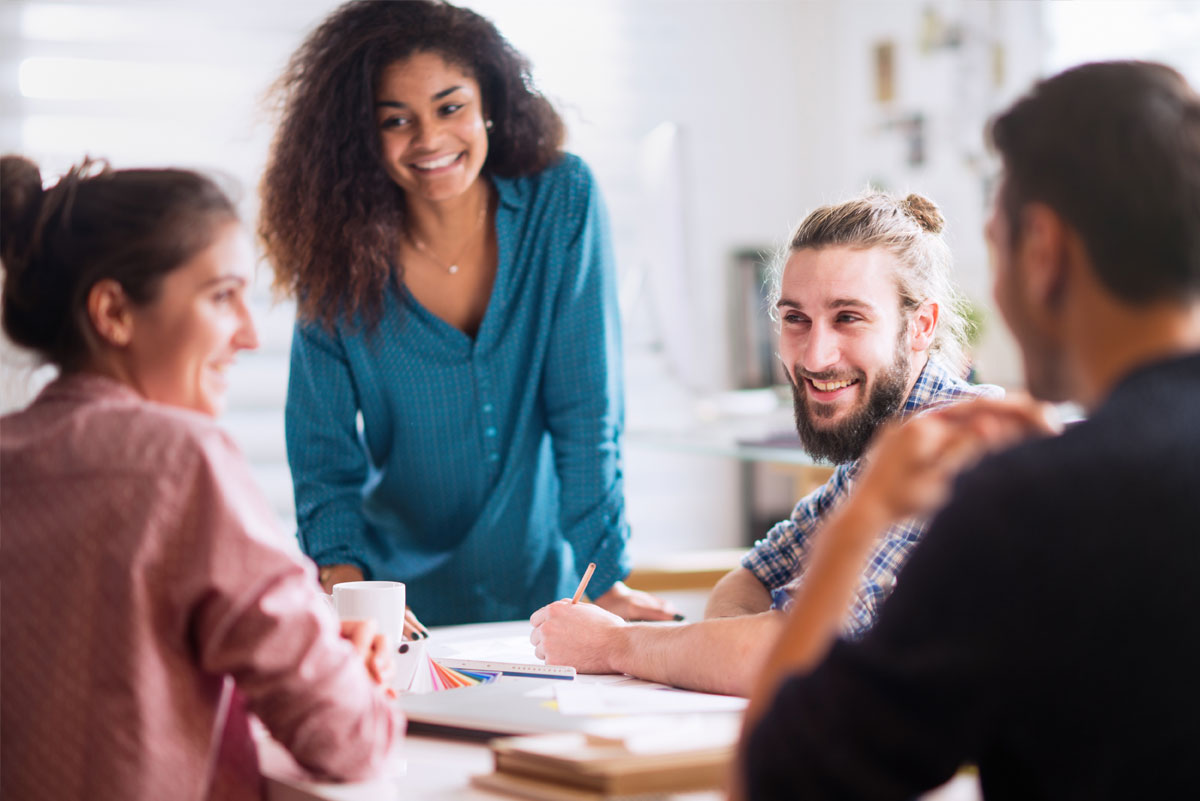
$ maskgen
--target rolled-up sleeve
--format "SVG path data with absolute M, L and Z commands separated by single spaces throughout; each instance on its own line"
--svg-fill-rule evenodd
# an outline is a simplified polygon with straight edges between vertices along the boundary
M 232 676 L 252 711 L 305 768 L 335 779 L 358 779 L 379 771 L 393 742 L 404 733 L 403 716 L 369 678 L 353 648 L 341 637 L 335 616 L 320 597 L 313 568 L 278 529 L 241 456 L 231 443 L 216 435 L 206 442 L 202 459 L 198 461 L 192 493 L 183 510 L 187 522 L 183 543 L 189 554 L 189 574 L 177 590 L 186 609 L 189 637 L 201 670 Z

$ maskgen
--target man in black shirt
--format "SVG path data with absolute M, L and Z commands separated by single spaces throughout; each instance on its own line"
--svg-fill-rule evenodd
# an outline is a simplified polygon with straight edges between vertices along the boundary
M 962 763 L 976 763 L 987 799 L 1195 797 L 1200 746 L 1200 581 L 1195 573 L 1200 562 L 1200 99 L 1179 74 L 1159 64 L 1115 62 L 1085 65 L 1046 80 L 991 124 L 992 139 L 1003 160 L 1004 176 L 987 233 L 992 252 L 996 300 L 1022 351 L 1029 390 L 1041 399 L 1077 401 L 1089 418 L 1056 437 L 1032 439 L 984 458 L 950 487 L 954 474 L 1037 426 L 1035 411 L 1017 404 L 985 400 L 924 416 L 880 436 L 856 492 L 822 530 L 804 592 L 752 700 L 742 752 L 744 791 L 751 799 L 910 798 L 949 779 Z M 832 642 L 860 560 L 881 527 L 944 503 L 871 632 L 858 643 Z

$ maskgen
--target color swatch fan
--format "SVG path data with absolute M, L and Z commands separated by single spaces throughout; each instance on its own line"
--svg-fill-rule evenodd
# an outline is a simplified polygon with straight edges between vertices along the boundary
M 429 656 L 425 648 L 421 647 L 424 643 L 415 643 L 410 646 L 411 658 L 417 662 L 411 680 L 403 690 L 408 693 L 421 694 L 488 683 L 495 680 L 499 674 L 455 669 L 441 665 Z M 410 654 L 400 654 L 398 661 L 403 662 Z

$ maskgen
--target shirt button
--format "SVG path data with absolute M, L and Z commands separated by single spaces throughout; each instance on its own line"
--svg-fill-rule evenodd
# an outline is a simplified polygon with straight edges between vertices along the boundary
M 499 453 L 492 453 L 488 455 L 488 461 L 493 463 L 499 460 Z
M 497 435 L 497 431 L 495 427 L 488 427 L 485 431 L 485 436 L 490 437 L 494 437 Z
M 485 413 L 489 413 L 493 411 L 494 406 L 490 403 L 485 403 L 482 407 L 482 411 Z

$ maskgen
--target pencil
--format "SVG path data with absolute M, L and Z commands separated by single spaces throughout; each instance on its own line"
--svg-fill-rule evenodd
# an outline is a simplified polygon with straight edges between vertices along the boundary
M 595 569 L 596 565 L 594 562 L 589 564 L 571 601 L 572 604 L 576 604 L 580 600 Z

